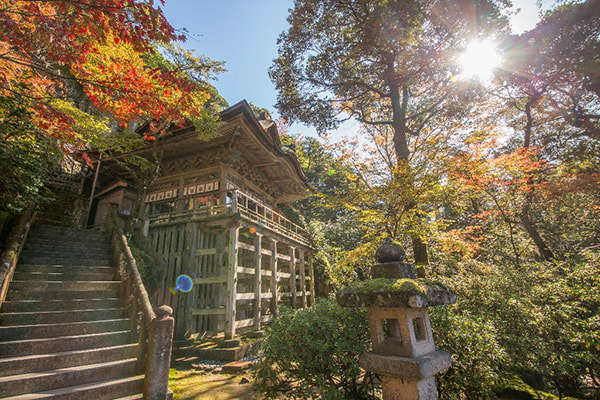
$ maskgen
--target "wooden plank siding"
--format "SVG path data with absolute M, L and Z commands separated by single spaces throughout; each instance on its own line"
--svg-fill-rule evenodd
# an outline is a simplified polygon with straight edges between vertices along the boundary
M 261 232 L 231 220 L 230 226 L 215 224 L 205 225 L 200 219 L 186 222 L 150 225 L 149 236 L 155 249 L 162 254 L 167 262 L 166 280 L 159 292 L 157 301 L 172 306 L 176 322 L 176 339 L 185 339 L 190 333 L 213 334 L 224 332 L 226 338 L 234 338 L 238 329 L 249 328 L 259 331 L 266 322 L 277 316 L 277 307 L 282 304 L 292 307 L 305 307 L 314 303 L 314 282 L 310 250 L 299 244 L 295 246 L 271 236 L 268 232 Z M 194 284 L 191 292 L 185 293 L 174 290 L 176 278 L 182 274 L 190 275 Z

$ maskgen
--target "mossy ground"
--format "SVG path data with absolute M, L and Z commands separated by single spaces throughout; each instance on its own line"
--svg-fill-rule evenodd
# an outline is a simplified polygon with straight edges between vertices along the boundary
M 174 393 L 174 398 L 180 400 L 255 400 L 262 399 L 261 395 L 257 392 L 249 374 L 229 375 L 231 374 L 214 374 L 210 372 L 205 372 L 179 366 L 176 366 L 170 370 L 169 383 L 169 387 Z M 250 383 L 241 383 L 243 378 L 249 379 Z
M 499 382 L 499 386 L 495 390 L 500 394 L 498 398 L 502 400 L 511 400 L 516 398 L 523 399 L 529 398 L 535 400 L 559 400 L 559 397 L 550 393 L 536 390 L 525 383 L 518 377 L 514 376 L 509 378 L 504 378 Z M 577 399 L 570 397 L 563 397 L 562 400 L 577 400 Z

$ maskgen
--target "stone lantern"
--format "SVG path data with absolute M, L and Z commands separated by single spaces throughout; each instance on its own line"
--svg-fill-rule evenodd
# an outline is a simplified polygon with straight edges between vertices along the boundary
M 416 278 L 415 268 L 413 264 L 404 263 L 405 255 L 401 248 L 392 244 L 388 237 L 375 254 L 379 263 L 371 268 L 373 279 L 369 281 L 358 282 L 336 293 L 338 303 L 345 307 L 367 307 L 373 351 L 360 355 L 359 364 L 363 369 L 382 375 L 383 399 L 422 400 L 438 399 L 434 375 L 452 365 L 450 352 L 436 350 L 427 308 L 434 305 L 453 304 L 456 300 L 456 296 L 443 286 Z

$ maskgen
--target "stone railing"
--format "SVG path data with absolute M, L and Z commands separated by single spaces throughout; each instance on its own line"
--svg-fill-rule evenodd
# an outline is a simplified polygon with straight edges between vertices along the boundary
M 112 255 L 113 255 L 113 266 L 117 267 L 121 280 L 121 297 L 125 299 L 126 310 L 130 314 L 134 332 L 138 335 L 140 348 L 139 357 L 139 369 L 144 371 L 145 375 L 144 384 L 144 399 L 157 400 L 166 400 L 168 391 L 168 380 L 174 325 L 171 308 L 165 305 L 154 311 L 151 304 L 125 236 L 119 225 L 116 207 L 112 207 L 106 219 L 106 231 L 109 235 Z
M 20 253 L 23 248 L 27 236 L 36 214 L 35 212 L 27 211 L 21 217 L 17 226 L 13 228 L 9 237 L 5 251 L 0 255 L 0 307 L 5 299 L 8 291 L 8 287 L 12 279 Z

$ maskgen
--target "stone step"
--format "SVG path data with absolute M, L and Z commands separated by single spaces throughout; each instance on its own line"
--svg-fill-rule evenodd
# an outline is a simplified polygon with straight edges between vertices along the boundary
M 24 259 L 31 258 L 43 258 L 62 259 L 79 258 L 83 257 L 88 258 L 94 258 L 109 259 L 110 257 L 108 252 L 104 250 L 92 249 L 78 250 L 69 249 L 60 247 L 56 247 L 52 250 L 32 249 L 22 251 L 22 256 Z
M 103 299 L 119 297 L 119 291 L 118 287 L 104 290 L 50 290 L 42 291 L 20 290 L 11 290 L 10 285 L 8 290 L 7 299 L 11 301 L 30 300 L 36 300 L 59 299 L 67 300 L 72 299 Z
M 50 338 L 54 337 L 87 334 L 126 330 L 130 329 L 130 318 L 120 318 L 117 319 L 94 321 L 30 325 L 0 326 L 0 341 L 6 341 L 30 339 Z
M 104 233 L 98 230 L 94 229 L 90 229 L 76 228 L 65 226 L 58 226 L 50 224 L 39 224 L 33 226 L 32 231 L 33 233 L 38 234 L 51 233 L 65 235 L 77 235 L 81 236 L 90 235 L 98 235 L 104 238 Z
M 20 355 L 29 355 L 50 353 L 81 350 L 129 344 L 132 343 L 131 332 L 125 329 L 98 333 L 69 335 L 47 338 L 17 340 L 0 342 L 0 354 L 4 357 L 16 357 Z M 128 324 L 127 329 L 130 329 Z
M 97 363 L 115 361 L 125 358 L 137 358 L 138 344 L 126 344 L 108 347 L 80 350 L 59 352 L 55 352 L 48 354 L 37 354 L 6 358 L 0 358 L 0 376 L 6 376 L 64 368 Z
M 87 231 L 79 232 L 75 232 L 71 234 L 66 233 L 66 234 L 58 232 L 48 232 L 30 231 L 30 235 L 28 235 L 28 239 L 29 243 L 44 244 L 48 244 L 60 242 L 62 243 L 66 242 L 70 245 L 76 248 L 82 247 L 85 248 L 91 246 L 106 246 L 109 244 L 108 237 L 104 233 L 95 231 L 87 233 Z
M 0 393 L 6 396 L 13 396 L 28 393 L 32 393 L 71 386 L 81 385 L 102 380 L 121 378 L 135 375 L 136 369 L 137 359 L 132 358 L 116 361 L 84 365 L 73 367 L 30 373 L 0 377 Z
M 97 241 L 103 244 L 107 244 L 107 238 L 105 234 L 98 231 L 76 230 L 70 230 L 62 231 L 58 230 L 54 231 L 48 230 L 32 230 L 31 235 L 32 239 L 37 240 L 37 239 L 46 240 L 53 240 L 59 242 L 71 242 L 83 245 Z
M 62 248 L 74 251 L 99 250 L 109 251 L 109 243 L 104 241 L 104 239 L 98 239 L 98 240 L 80 243 L 66 243 L 59 239 L 48 237 L 39 236 L 35 237 L 28 237 L 24 247 L 24 251 L 28 251 L 36 249 L 42 250 L 55 251 L 58 244 Z
M 105 235 L 99 232 L 90 233 L 82 232 L 67 233 L 53 232 L 46 232 L 32 231 L 28 237 L 29 243 L 44 244 L 59 243 L 71 245 L 79 247 L 83 247 L 100 245 L 105 246 L 109 244 Z
M 111 264 L 111 260 L 109 256 L 101 257 L 81 257 L 77 256 L 69 257 L 30 257 L 24 254 L 18 261 L 24 264 L 35 264 L 58 265 L 63 265 L 74 266 L 78 265 L 85 266 L 108 266 Z
M 139 399 L 143 399 L 142 395 L 144 375 L 138 375 L 119 379 L 106 380 L 75 386 L 22 395 L 4 398 L 4 400 L 38 400 L 42 399 L 67 400 L 107 400 L 124 399 L 118 396 L 127 396 L 123 398 Z
M 35 292 L 46 291 L 77 291 L 112 290 L 120 287 L 120 281 L 23 281 L 13 280 L 10 285 L 10 289 L 16 291 L 31 291 Z
M 0 314 L 0 318 L 3 326 L 48 324 L 57 323 L 77 322 L 90 321 L 105 320 L 123 318 L 126 311 L 122 308 L 96 309 L 92 309 L 61 311 L 46 311 L 26 312 L 4 313 Z
M 72 280 L 89 281 L 110 281 L 115 279 L 115 273 L 100 273 L 88 272 L 84 267 L 80 271 L 74 272 L 23 272 L 17 271 L 14 273 L 13 280 L 22 281 L 62 281 L 67 280 L 74 281 Z
M 88 273 L 108 273 L 113 274 L 116 272 L 116 268 L 109 266 L 68 265 L 52 264 L 32 264 L 18 263 L 15 273 L 63 273 L 67 274 Z
M 2 306 L 2 312 L 8 313 L 23 312 L 48 311 L 61 311 L 74 310 L 97 309 L 117 308 L 122 306 L 122 300 L 119 298 L 109 298 L 105 299 L 89 299 L 57 300 L 46 300 L 42 301 L 36 300 L 10 301 L 5 301 Z
M 25 243 L 23 251 L 25 252 L 37 250 L 50 251 L 56 251 L 60 250 L 69 251 L 76 251 L 95 250 L 108 252 L 110 248 L 109 243 L 102 237 L 95 238 L 81 237 L 73 239 L 68 239 L 61 237 L 33 235 L 29 237 Z

